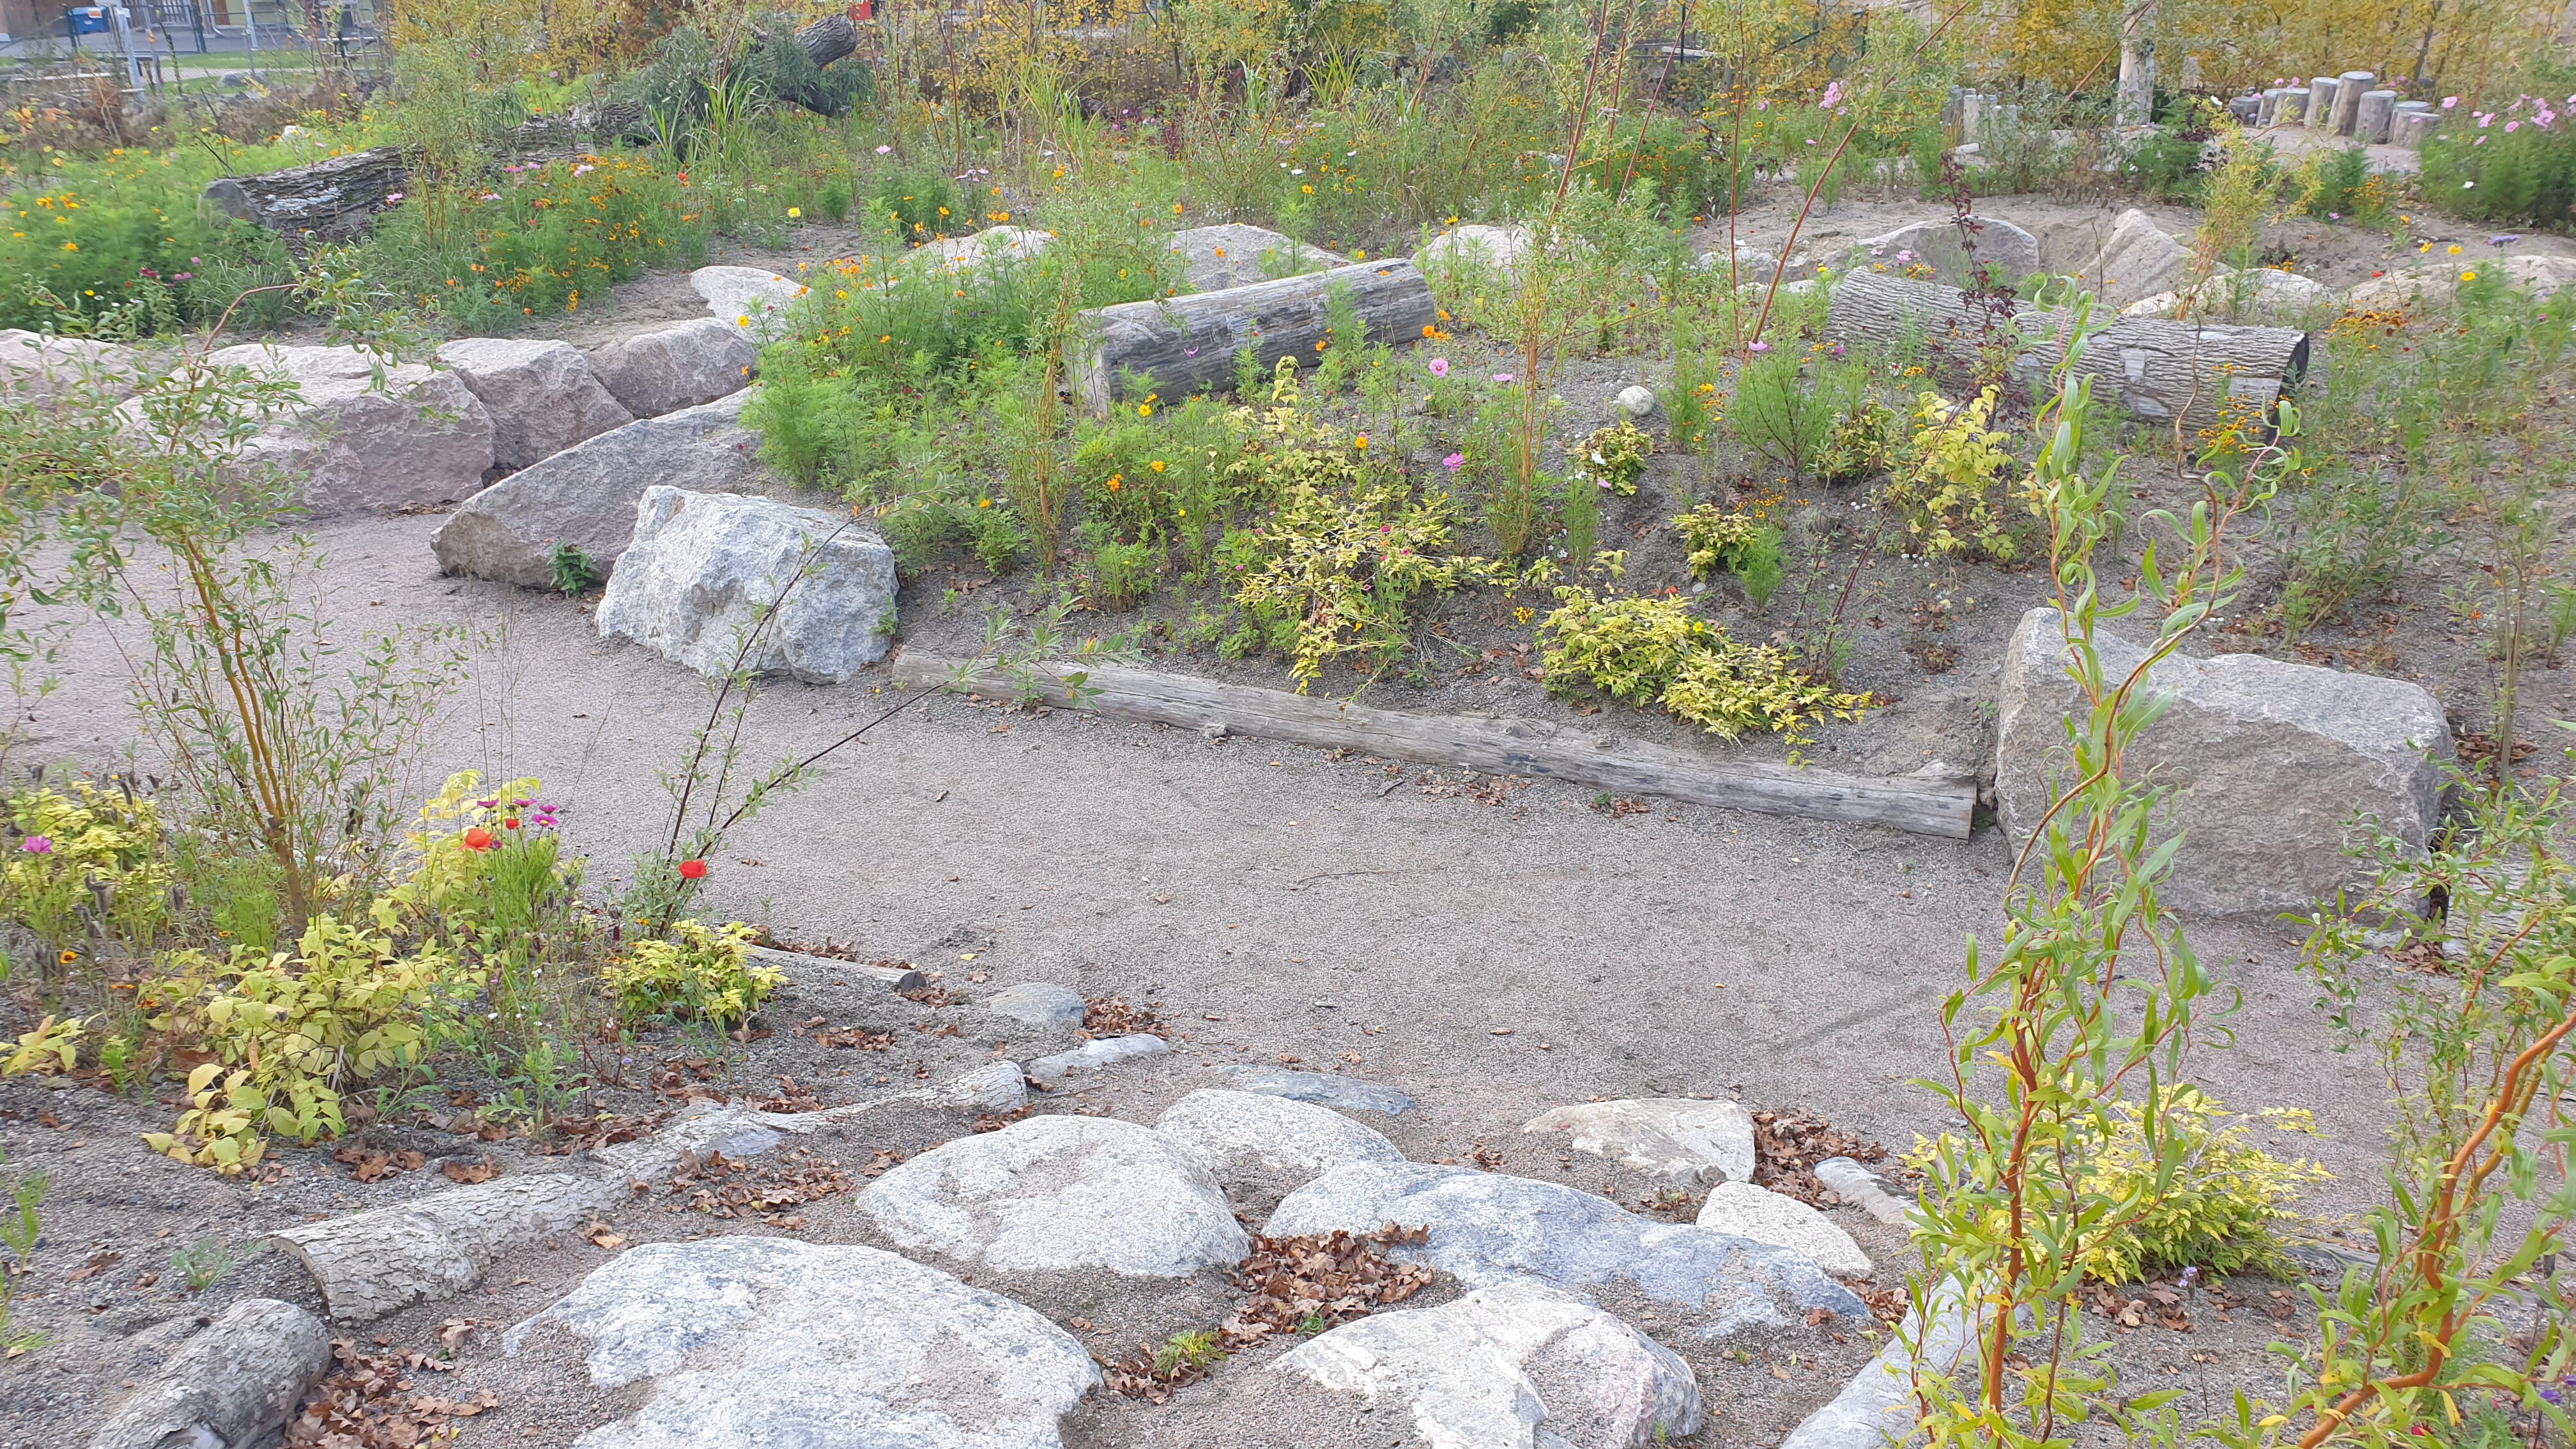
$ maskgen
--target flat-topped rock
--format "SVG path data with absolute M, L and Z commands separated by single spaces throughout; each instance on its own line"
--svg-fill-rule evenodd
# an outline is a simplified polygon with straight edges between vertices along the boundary
M 1009 1272 L 1049 1272 L 1096 1268 L 1134 1277 L 1172 1277 L 1242 1261 L 1251 1245 L 1214 1178 L 1174 1140 L 1142 1125 L 1103 1117 L 1051 1114 L 949 1142 L 883 1173 L 858 1196 L 858 1212 L 896 1244 Z
M 634 422 L 634 415 L 604 389 L 581 350 L 561 341 L 473 338 L 448 342 L 438 349 L 438 356 L 492 414 L 494 465 L 517 471 L 598 435 Z
M 2104 303 L 2116 309 L 2173 290 L 2184 280 L 2193 259 L 2190 250 L 2164 231 L 2142 211 L 2132 208 L 2120 214 L 2100 251 L 2084 270 L 2084 277 Z
M 1746 1109 L 1734 1101 L 1662 1098 L 1619 1100 L 1557 1107 L 1525 1124 L 1524 1133 L 1569 1132 L 1574 1150 L 1614 1159 L 1645 1173 L 1679 1182 L 1700 1182 L 1711 1168 L 1724 1172 L 1726 1182 L 1751 1182 L 1755 1165 L 1752 1121 Z
M 700 493 L 659 485 L 646 489 L 637 503 L 632 540 L 612 573 L 595 617 L 601 638 L 627 638 L 703 675 L 722 676 L 739 666 L 759 673 L 784 672 L 808 683 L 840 685 L 887 654 L 895 626 L 897 583 L 891 551 L 881 539 L 842 517 L 769 499 L 726 493 Z
M 1429 277 L 1466 267 L 1477 267 L 1494 270 L 1507 279 L 1516 275 L 1518 261 L 1530 243 L 1530 232 L 1525 226 L 1456 225 L 1429 240 L 1414 254 L 1414 265 Z
M 2347 854 L 2361 818 L 2419 850 L 2439 820 L 2452 739 L 2439 700 L 2412 682 L 2237 653 L 2204 659 L 2175 655 L 2154 668 L 2146 685 L 2172 702 L 2123 756 L 2130 777 L 2172 787 L 2155 824 L 2158 837 L 2186 836 L 2158 893 L 2166 905 L 2198 913 L 2257 915 L 2301 911 L 2370 879 L 2370 862 Z M 2024 615 L 2008 647 L 1998 688 L 1996 783 L 2001 824 L 2017 849 L 2050 808 L 2066 760 L 2065 722 L 2082 698 L 2062 667 L 2066 649 L 2056 610 L 2042 607 Z M 2108 678 L 2122 678 L 2146 656 L 2141 648 L 2104 628 L 2094 640 Z
M 2162 293 L 2121 308 L 2123 318 L 2176 318 L 2237 321 L 2261 325 L 2303 326 L 2340 307 L 2333 289 L 2316 280 L 2274 268 L 2262 267 L 2218 272 L 2195 287 Z
M 1970 217 L 1963 223 L 1946 219 L 1913 224 L 1855 243 L 1850 260 L 1855 265 L 1879 265 L 1898 270 L 1919 266 L 1931 268 L 1932 279 L 1963 288 L 1978 282 L 1980 273 L 1998 284 L 2010 287 L 2041 268 L 2040 242 L 2032 233 L 2010 222 L 1991 217 Z
M 713 319 L 758 335 L 763 331 L 761 323 L 781 313 L 809 289 L 802 283 L 762 268 L 716 265 L 699 268 L 690 274 L 691 287 L 703 298 Z
M 1009 1019 L 1036 1026 L 1071 1027 L 1080 1025 L 1087 1015 L 1087 1003 L 1079 993 L 1063 986 L 1050 983 L 1020 983 L 995 992 L 981 1003 L 986 1010 Z
M 504 1335 L 508 1355 L 561 1356 L 558 1335 L 570 1338 L 591 1386 L 639 1408 L 580 1437 L 580 1449 L 828 1449 L 865 1444 L 921 1449 L 1059 1449 L 1058 1420 L 1100 1382 L 1099 1370 L 1078 1342 L 1038 1312 L 927 1266 L 876 1249 L 756 1236 L 634 1246 L 593 1272 L 575 1290 Z
M 1237 1197 L 1281 1195 L 1344 1163 L 1358 1161 L 1402 1161 L 1404 1154 L 1380 1133 L 1325 1107 L 1259 1093 L 1205 1089 L 1191 1092 L 1164 1112 L 1155 1125 Z
M 1690 1437 L 1701 1424 L 1702 1406 L 1694 1375 L 1680 1357 L 1594 1305 L 1541 1285 L 1516 1283 L 1483 1288 L 1439 1307 L 1380 1312 L 1330 1330 L 1280 1358 L 1270 1373 L 1401 1407 L 1417 1434 L 1440 1449 L 1529 1449 L 1538 1445 L 1571 1449 L 1644 1449 Z
M 1874 1266 L 1848 1233 L 1815 1208 L 1796 1199 L 1746 1181 L 1731 1181 L 1712 1187 L 1695 1220 L 1700 1226 L 1789 1250 L 1811 1260 L 1828 1274 L 1848 1278 L 1867 1278 Z
M 1859 1299 L 1798 1253 L 1693 1225 L 1655 1223 L 1591 1193 L 1563 1185 L 1468 1168 L 1414 1163 L 1358 1162 L 1333 1169 L 1285 1198 L 1263 1230 L 1270 1237 L 1343 1231 L 1365 1234 L 1390 1223 L 1427 1230 L 1424 1243 L 1390 1250 L 1394 1255 L 1448 1271 L 1472 1288 L 1528 1280 L 1571 1293 L 1617 1283 L 1681 1308 L 1699 1322 L 1701 1335 L 1714 1338 L 1751 1326 L 1785 1324 L 1818 1307 L 1857 1317 L 1868 1311 Z
M 115 402 L 133 394 L 142 373 L 134 349 L 120 344 L 89 339 L 51 336 L 20 329 L 0 329 L 0 402 L 46 401 L 79 392 Z
M 910 251 L 900 259 L 902 265 L 952 274 L 984 266 L 1006 266 L 1032 260 L 1053 242 L 1053 233 L 1034 228 L 1015 226 L 996 226 L 962 237 L 941 239 Z
M 1186 288 L 1201 293 L 1348 264 L 1350 258 L 1300 243 L 1285 234 L 1246 224 L 1224 224 L 1183 229 L 1173 236 L 1169 248 L 1182 259 Z
M 1089 1040 L 1078 1048 L 1037 1058 L 1028 1063 L 1027 1072 L 1032 1080 L 1049 1086 L 1073 1073 L 1095 1071 L 1122 1061 L 1165 1054 L 1170 1050 L 1168 1041 L 1150 1032 Z
M 609 576 L 633 539 L 640 499 L 649 487 L 665 484 L 700 494 L 727 494 L 763 486 L 774 480 L 759 456 L 760 437 L 738 421 L 750 389 L 712 402 L 628 423 L 552 455 L 478 493 L 454 512 L 433 538 L 432 549 L 445 572 L 533 587 L 552 587 L 557 579 L 551 556 L 557 544 L 581 550 L 599 576 Z
M 1390 1086 L 1333 1073 L 1235 1065 L 1220 1068 L 1237 1090 L 1305 1102 L 1318 1103 L 1342 1110 L 1367 1110 L 1398 1116 L 1414 1107 L 1414 1098 Z

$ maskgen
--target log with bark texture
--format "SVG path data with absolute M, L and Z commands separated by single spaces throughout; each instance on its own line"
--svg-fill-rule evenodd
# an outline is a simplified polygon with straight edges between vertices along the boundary
M 817 1112 L 784 1115 L 736 1106 L 713 1110 L 638 1141 L 605 1147 L 588 1154 L 593 1171 L 525 1173 L 435 1192 L 407 1202 L 286 1228 L 273 1236 L 308 1269 L 335 1320 L 367 1322 L 417 1303 L 440 1301 L 473 1287 L 494 1257 L 513 1247 L 576 1229 L 594 1214 L 608 1213 L 632 1200 L 633 1184 L 666 1178 L 690 1155 L 716 1151 L 739 1159 L 767 1151 L 787 1135 L 803 1135 L 846 1124 L 866 1114 L 908 1103 L 980 1111 L 1012 1111 L 1025 1101 L 1026 1086 L 1016 1063 L 997 1062 L 938 1086 Z
M 1546 721 L 1482 716 L 1423 715 L 1141 669 L 1089 669 L 1087 686 L 1099 692 L 1079 703 L 1061 680 L 1042 671 L 1036 680 L 1045 704 L 1091 709 L 1108 716 L 1482 770 L 1553 778 L 1587 786 L 1765 813 L 1880 824 L 1918 833 L 1967 839 L 1976 795 L 1974 780 L 1964 776 L 1856 777 L 1758 762 L 1705 759 L 1653 744 L 1583 734 Z M 956 662 L 906 651 L 892 665 L 896 684 L 909 689 L 946 682 Z M 1009 678 L 982 675 L 969 682 L 977 691 L 1013 698 L 1019 686 Z
M 1319 341 L 1328 341 L 1327 307 L 1334 288 L 1348 287 L 1354 309 L 1371 338 L 1398 343 L 1417 339 L 1438 314 L 1426 282 L 1408 259 L 1348 265 L 1306 275 L 1147 302 L 1121 304 L 1080 313 L 1075 337 L 1066 344 L 1068 383 L 1074 396 L 1104 418 L 1119 399 L 1130 371 L 1150 379 L 1138 393 L 1157 392 L 1172 400 L 1202 390 L 1221 392 L 1233 388 L 1238 350 L 1250 346 L 1265 375 L 1285 355 L 1313 364 Z
M 2304 379 L 2309 363 L 2308 335 L 2296 329 L 2192 323 L 2160 319 L 2121 319 L 2089 340 L 2078 372 L 2096 378 L 2095 396 L 2118 401 L 2135 419 L 2168 425 L 2178 416 L 2194 431 L 2217 424 L 2229 399 L 2241 399 L 2268 414 L 2273 402 Z M 2038 381 L 2061 352 L 2070 314 L 2003 299 L 1990 303 L 1943 284 L 1904 279 L 1861 266 L 1836 281 L 1824 333 L 1828 342 L 1864 342 L 1891 349 L 1913 339 L 1952 367 L 1974 370 L 1981 353 L 2020 336 L 2036 339 L 2037 350 L 2015 368 L 2024 382 Z
M 267 1442 L 292 1414 L 305 1390 L 328 1370 L 333 1350 L 328 1327 L 303 1308 L 270 1298 L 239 1300 L 211 1324 L 190 1337 L 153 1379 L 129 1398 L 91 1439 L 91 1449 L 167 1449 L 171 1446 L 236 1446 Z

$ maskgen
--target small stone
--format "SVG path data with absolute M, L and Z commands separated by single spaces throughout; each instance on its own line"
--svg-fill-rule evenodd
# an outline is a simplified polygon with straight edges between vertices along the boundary
M 1251 1246 L 1213 1177 L 1174 1140 L 1139 1124 L 1103 1117 L 1055 1115 L 1030 1118 L 993 1132 L 957 1139 L 887 1171 L 860 1193 L 857 1210 L 896 1243 L 1013 1273 L 1099 1268 L 1127 1276 L 1172 1277 L 1241 1262 Z
M 886 655 L 894 630 L 897 586 L 892 554 L 881 539 L 841 517 L 772 500 L 725 493 L 703 494 L 657 484 L 638 500 L 633 539 L 618 563 L 595 615 L 601 638 L 628 638 L 709 677 L 722 677 L 739 664 L 757 673 L 786 672 L 807 683 L 841 684 Z M 761 632 L 746 656 L 741 645 L 755 625 Z
M 1676 1098 L 1620 1100 L 1558 1107 L 1525 1124 L 1524 1133 L 1571 1132 L 1574 1150 L 1617 1160 L 1642 1172 L 1677 1181 L 1698 1181 L 1703 1167 L 1723 1169 L 1727 1181 L 1750 1182 L 1754 1171 L 1752 1117 L 1739 1102 Z
M 1805 1256 L 1830 1275 L 1848 1278 L 1869 1276 L 1874 1266 L 1846 1232 L 1808 1204 L 1749 1182 L 1732 1181 L 1712 1187 L 1696 1219 L 1700 1226 L 1787 1249 Z
M 1404 1154 L 1381 1134 L 1324 1107 L 1259 1093 L 1204 1089 L 1190 1093 L 1164 1112 L 1156 1125 L 1235 1196 L 1281 1195 L 1344 1163 L 1355 1161 L 1401 1161 Z
M 1043 1085 L 1052 1085 L 1070 1072 L 1096 1070 L 1119 1061 L 1167 1053 L 1170 1045 L 1161 1037 L 1147 1032 L 1123 1036 L 1095 1039 L 1074 1050 L 1041 1057 L 1031 1062 L 1027 1070 L 1030 1078 Z
M 504 1335 L 505 1353 L 553 1356 L 558 1332 L 583 1345 L 589 1386 L 639 1408 L 580 1437 L 583 1449 L 771 1449 L 779 1446 L 902 1444 L 907 1449 L 1061 1449 L 1058 1421 L 1100 1382 L 1097 1367 L 1075 1339 L 1032 1309 L 897 1255 L 868 1247 L 739 1236 L 635 1246 L 591 1273 L 574 1291 Z
M 1701 1424 L 1702 1405 L 1693 1373 L 1680 1357 L 1592 1304 L 1536 1284 L 1515 1283 L 1483 1288 L 1439 1307 L 1379 1312 L 1329 1331 L 1280 1358 L 1270 1372 L 1361 1397 L 1372 1406 L 1390 1399 L 1421 1438 L 1447 1449 L 1526 1449 L 1532 1445 L 1590 1449 L 1643 1449 L 1689 1437 Z
M 1619 411 L 1634 419 L 1642 419 L 1652 414 L 1659 403 L 1653 391 L 1642 385 L 1629 385 L 1618 394 L 1615 404 Z
M 997 991 L 982 1002 L 986 1010 L 1015 1021 L 1037 1026 L 1078 1027 L 1086 1017 L 1087 1004 L 1079 994 L 1063 986 L 1050 983 L 1021 983 Z

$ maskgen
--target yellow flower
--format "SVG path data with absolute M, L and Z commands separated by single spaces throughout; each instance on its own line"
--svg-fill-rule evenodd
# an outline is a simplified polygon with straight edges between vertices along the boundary
M 1153 410 L 1151 403 L 1138 404 L 1137 413 L 1139 417 L 1150 417 Z
M 748 315 L 739 315 L 737 321 L 739 326 L 747 326 L 751 323 Z
M 1534 610 L 1527 606 L 1522 606 L 1515 609 L 1513 617 L 1516 623 L 1527 624 L 1534 616 Z
M 1310 184 L 1306 184 L 1301 187 L 1304 194 L 1311 195 L 1314 193 L 1314 187 Z
M 2457 244 L 2452 244 L 2447 249 L 2449 255 L 2459 255 L 2462 251 L 2462 247 Z
M 1165 471 L 1166 465 L 1164 461 L 1158 459 L 1151 462 L 1149 466 L 1153 471 L 1159 474 Z
M 77 252 L 79 249 L 77 242 L 67 242 L 63 244 L 63 250 Z
M 977 508 L 990 508 L 994 502 L 991 498 L 987 497 L 979 500 Z
M 1173 214 L 1178 215 L 1183 214 L 1183 204 L 1175 203 L 1172 208 Z
M 1105 484 L 1106 490 L 1113 493 L 1119 490 L 1123 481 L 1123 475 L 1113 475 Z
M 1365 450 L 1368 445 L 1368 437 L 1364 434 L 1356 435 L 1355 442 L 1355 447 L 1360 450 Z
M 2468 270 L 2461 273 L 2461 280 L 2465 282 L 2474 282 L 2477 278 L 2477 273 L 2473 270 Z
M 796 207 L 790 207 L 787 212 L 789 219 L 801 219 L 801 209 Z

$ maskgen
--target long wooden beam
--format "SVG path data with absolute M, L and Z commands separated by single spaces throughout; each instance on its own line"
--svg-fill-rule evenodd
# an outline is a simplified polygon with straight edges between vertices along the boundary
M 1039 671 L 1033 680 L 1042 703 L 1087 708 L 1109 717 L 1368 753 L 1423 763 L 1555 779 L 1602 789 L 1773 814 L 1885 825 L 1910 832 L 1967 839 L 1977 794 L 1974 779 L 1955 775 L 1864 777 L 1762 762 L 1713 759 L 1646 742 L 1583 733 L 1543 720 L 1477 715 L 1439 715 L 1370 708 L 1355 703 L 1135 668 L 1091 668 L 1086 686 L 1098 693 L 1079 704 L 1055 671 Z M 911 689 L 953 681 L 959 662 L 908 650 L 891 665 L 897 685 Z M 965 688 L 994 697 L 1017 698 L 1021 685 L 1003 674 L 986 672 L 965 679 Z

